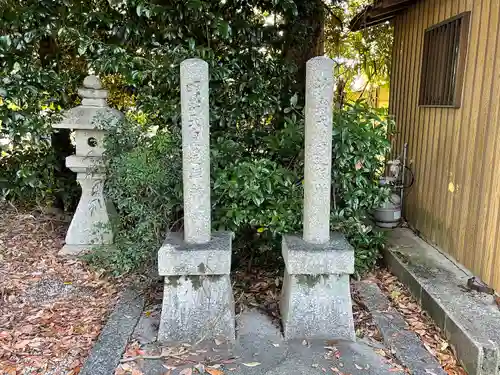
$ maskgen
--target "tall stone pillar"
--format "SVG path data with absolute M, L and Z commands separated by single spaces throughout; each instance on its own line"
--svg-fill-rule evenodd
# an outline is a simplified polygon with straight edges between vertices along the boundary
M 232 233 L 226 232 L 211 233 L 210 172 L 209 145 L 209 89 L 208 64 L 201 59 L 187 59 L 180 64 L 182 124 L 184 225 L 184 233 L 169 233 L 158 254 L 159 275 L 165 276 L 163 302 L 158 340 L 165 342 L 194 342 L 204 339 L 208 340 L 217 337 L 233 340 L 235 336 L 234 304 L 230 278 Z
M 115 214 L 115 209 L 109 200 L 105 196 L 103 190 L 105 175 L 103 160 L 105 131 L 102 126 L 116 126 L 123 117 L 122 113 L 107 106 L 106 100 L 108 92 L 102 88 L 101 82 L 97 76 L 87 76 L 83 83 L 83 87 L 77 91 L 82 99 L 82 104 L 63 113 L 63 118 L 61 122 L 53 125 L 54 128 L 73 129 L 75 134 L 76 154 L 66 157 L 66 166 L 72 171 L 77 173 L 77 180 L 81 187 L 82 194 L 65 238 L 65 244 L 58 254 L 65 255 L 76 255 L 96 247 L 104 247 L 113 244 L 113 235 L 110 225 L 110 217 Z
M 189 59 L 182 62 L 180 69 L 181 79 L 182 150 L 184 211 L 184 238 L 187 243 L 206 243 L 210 241 L 211 233 L 210 179 L 209 130 L 209 88 L 208 65 L 205 61 L 197 59 Z
M 282 322 L 286 339 L 302 338 L 339 339 L 355 340 L 349 280 L 349 274 L 354 273 L 354 251 L 341 233 L 330 233 L 330 212 L 333 106 L 334 83 L 333 74 L 333 60 L 325 57 L 315 57 L 308 61 L 306 67 L 305 140 L 305 161 L 303 237 L 292 235 L 283 237 L 282 252 L 285 263 L 285 272 L 281 304 Z

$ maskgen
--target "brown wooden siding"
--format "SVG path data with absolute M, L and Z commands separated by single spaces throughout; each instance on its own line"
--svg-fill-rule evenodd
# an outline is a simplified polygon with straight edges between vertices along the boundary
M 393 144 L 399 154 L 404 142 L 409 143 L 408 158 L 416 179 L 406 198 L 404 214 L 410 224 L 428 240 L 447 252 L 489 284 L 500 290 L 500 75 L 500 0 L 422 0 L 394 19 L 394 43 L 390 111 L 395 117 L 398 133 Z M 418 106 L 424 35 L 425 29 L 463 12 L 472 11 L 461 108 L 442 108 L 422 107 Z

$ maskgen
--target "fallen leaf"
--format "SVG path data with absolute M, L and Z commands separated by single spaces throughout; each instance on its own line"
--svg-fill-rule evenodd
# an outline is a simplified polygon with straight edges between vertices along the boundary
M 205 372 L 205 366 L 203 364 L 199 363 L 193 367 L 201 374 L 204 374 Z
M 255 367 L 260 365 L 262 363 L 256 362 L 251 362 L 247 363 L 243 363 L 244 366 L 249 367 Z
M 27 346 L 29 345 L 30 341 L 31 340 L 23 340 L 15 344 L 15 349 L 22 350 Z
M 208 374 L 213 375 L 224 375 L 224 372 L 221 370 L 214 368 L 206 368 L 205 370 Z
M 222 340 L 214 339 L 215 344 L 218 346 L 222 344 L 224 342 Z
M 192 368 L 186 368 L 180 372 L 179 375 L 192 375 Z

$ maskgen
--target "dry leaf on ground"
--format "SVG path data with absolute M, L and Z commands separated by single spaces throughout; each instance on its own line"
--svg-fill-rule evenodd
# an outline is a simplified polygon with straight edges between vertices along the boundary
M 64 242 L 67 223 L 56 216 L 19 211 L 12 207 L 5 205 L 0 208 L 2 212 L 2 227 L 0 231 L 0 246 L 2 257 L 0 264 L 0 366 L 0 373 L 16 374 L 16 368 L 44 374 L 74 374 L 78 373 L 84 360 L 100 332 L 109 311 L 113 308 L 117 295 L 118 286 L 102 278 L 100 274 L 89 270 L 79 260 L 64 258 L 57 255 Z
M 205 370 L 208 374 L 213 375 L 224 375 L 224 372 L 221 370 L 213 368 L 206 368 Z
M 428 315 L 414 299 L 408 290 L 396 277 L 384 269 L 378 271 L 371 279 L 376 281 L 382 290 L 389 298 L 394 306 L 403 316 L 408 324 L 409 328 L 420 337 L 426 349 L 437 358 L 444 370 L 450 375 L 466 375 L 465 370 L 460 365 L 449 344 L 439 329 Z

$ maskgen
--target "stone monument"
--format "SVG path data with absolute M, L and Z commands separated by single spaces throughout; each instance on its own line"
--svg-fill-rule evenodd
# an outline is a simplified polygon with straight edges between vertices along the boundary
M 158 340 L 165 342 L 191 342 L 218 337 L 234 340 L 235 336 L 234 302 L 230 280 L 232 233 L 226 232 L 211 233 L 210 172 L 209 137 L 209 88 L 208 65 L 205 61 L 198 59 L 189 59 L 182 62 L 180 67 L 181 91 L 183 182 L 184 222 L 184 233 L 170 233 L 158 252 L 158 263 L 159 275 L 165 276 L 163 302 Z
M 334 61 L 325 57 L 315 57 L 308 61 L 306 67 L 305 138 L 305 159 L 303 237 L 291 235 L 282 237 L 282 253 L 285 263 L 285 268 L 281 304 L 281 310 L 285 339 L 303 338 L 336 339 L 355 340 L 349 279 L 354 270 L 354 251 L 341 233 L 330 233 L 330 211 L 332 143 L 333 100 L 334 88 L 333 71 Z
M 77 173 L 77 180 L 81 187 L 82 194 L 65 238 L 65 244 L 58 254 L 65 255 L 75 255 L 98 246 L 110 246 L 113 242 L 113 234 L 110 227 L 110 216 L 116 213 L 111 203 L 104 195 L 103 190 L 105 175 L 103 160 L 105 131 L 101 125 L 115 126 L 122 120 L 123 114 L 116 110 L 108 107 L 106 101 L 108 91 L 103 89 L 100 79 L 95 76 L 89 76 L 84 79 L 83 87 L 77 91 L 82 99 L 81 105 L 66 111 L 61 122 L 52 126 L 56 128 L 73 129 L 75 135 L 76 153 L 66 158 L 66 166 L 72 171 Z

